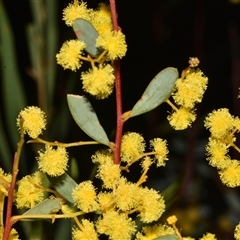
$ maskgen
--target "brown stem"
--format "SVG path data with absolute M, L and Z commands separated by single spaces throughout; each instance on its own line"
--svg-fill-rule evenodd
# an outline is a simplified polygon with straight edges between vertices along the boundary
M 117 117 L 116 136 L 115 140 L 114 159 L 114 163 L 116 164 L 120 164 L 120 155 L 121 143 L 123 126 L 124 120 L 123 122 L 122 115 L 122 105 L 121 86 L 120 67 L 120 60 L 117 60 L 115 63 L 115 77 L 116 99 L 116 105 Z
M 116 164 L 120 164 L 120 154 L 121 144 L 122 134 L 123 124 L 124 122 L 122 116 L 122 104 L 121 85 L 120 65 L 120 60 L 116 60 L 115 62 L 114 60 L 115 72 L 115 78 L 116 98 L 116 104 L 117 120 L 115 144 L 114 155 L 114 163 Z M 117 17 L 116 6 L 116 1 L 114 0 L 109 0 L 110 2 L 111 15 L 112 17 L 113 27 L 115 31 L 118 31 L 119 29 Z
M 113 25 L 114 30 L 118 31 L 119 29 L 117 18 L 116 5 L 116 4 L 115 0 L 109 0 L 110 2 L 110 6 L 112 19 Z
M 13 222 L 11 218 L 12 212 L 13 198 L 14 194 L 14 190 L 16 182 L 18 172 L 19 162 L 23 145 L 24 144 L 24 140 L 23 119 L 21 119 L 21 125 L 20 140 L 18 144 L 17 151 L 14 156 L 12 174 L 12 180 L 8 191 L 8 195 L 7 208 L 5 223 L 5 228 L 3 238 L 3 240 L 8 240 L 9 238 L 10 231 L 13 224 Z

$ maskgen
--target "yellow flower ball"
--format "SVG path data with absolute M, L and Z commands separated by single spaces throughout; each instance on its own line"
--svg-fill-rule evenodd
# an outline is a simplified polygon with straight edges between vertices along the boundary
M 45 152 L 41 151 L 37 152 L 39 153 L 39 157 L 37 157 L 39 168 L 39 169 L 45 173 L 46 173 L 51 176 L 59 176 L 63 174 L 64 174 L 67 169 L 68 158 L 68 154 L 65 148 L 61 147 L 57 147 L 55 150 L 52 146 L 46 145 L 45 150 Z
M 46 116 L 44 112 L 39 108 L 34 106 L 29 106 L 20 112 L 17 118 L 17 125 L 19 129 L 21 128 L 21 124 L 24 131 L 24 133 L 26 133 L 31 137 L 35 139 L 36 138 L 41 134 L 42 134 L 42 130 L 46 129 Z

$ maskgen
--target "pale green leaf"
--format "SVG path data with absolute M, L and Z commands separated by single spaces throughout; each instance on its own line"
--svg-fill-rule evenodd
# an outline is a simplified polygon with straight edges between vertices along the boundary
M 146 89 L 141 98 L 134 106 L 132 110 L 131 109 L 130 117 L 133 117 L 147 112 L 152 110 L 158 106 L 166 100 L 170 95 L 175 85 L 175 83 L 178 78 L 178 72 L 176 68 L 168 67 L 163 70 L 157 74 L 149 84 Z
M 77 185 L 77 184 L 68 174 L 64 173 L 64 174 L 58 177 L 52 177 L 48 175 L 47 176 L 53 188 L 63 197 L 71 203 L 74 203 L 72 196 L 72 191 Z
M 98 33 L 91 23 L 85 19 L 77 18 L 73 23 L 73 29 L 78 39 L 82 41 L 86 44 L 86 48 L 85 49 L 88 53 L 94 57 L 95 57 L 100 53 L 100 49 L 96 47 L 96 40 L 99 35 Z
M 44 201 L 37 205 L 32 208 L 23 214 L 24 215 L 38 215 L 49 214 L 58 212 L 61 208 L 61 203 L 62 199 L 60 198 L 57 198 L 53 199 L 45 199 Z
M 93 139 L 100 143 L 104 144 L 108 146 L 109 144 L 109 140 L 104 130 L 100 124 L 96 114 L 87 98 L 77 95 L 68 94 L 67 97 L 69 108 L 72 115 L 75 121 L 80 128 L 89 136 Z

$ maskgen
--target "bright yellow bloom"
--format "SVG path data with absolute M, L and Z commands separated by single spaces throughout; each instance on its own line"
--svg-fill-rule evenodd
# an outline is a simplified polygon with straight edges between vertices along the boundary
M 2 194 L 6 196 L 8 196 L 8 188 L 10 187 L 11 179 L 12 181 L 12 176 L 13 175 L 4 173 L 3 169 L 1 167 L 0 170 L 0 194 Z
M 98 172 L 96 176 L 96 177 L 100 178 L 103 182 L 103 187 L 106 188 L 111 189 L 115 187 L 119 180 L 121 175 L 121 171 L 119 165 L 115 164 L 111 161 L 112 162 L 105 163 L 98 166 Z
M 112 93 L 115 79 L 113 67 L 109 64 L 108 64 L 104 66 L 100 66 L 99 68 L 95 67 L 88 72 L 84 73 L 82 73 L 81 77 L 83 84 L 83 89 L 87 92 L 99 99 L 103 99 L 107 97 Z
M 9 239 L 7 240 L 20 240 L 19 237 L 19 235 L 17 231 L 13 228 L 12 228 L 10 232 Z
M 17 125 L 19 128 L 20 130 L 21 124 L 21 119 L 23 120 L 23 124 L 22 126 L 25 134 L 26 132 L 30 137 L 35 139 L 36 138 L 41 134 L 42 134 L 42 130 L 46 129 L 46 116 L 44 112 L 39 108 L 34 106 L 31 106 L 26 108 L 20 112 L 17 118 Z
M 208 78 L 204 76 L 202 72 L 201 71 L 197 71 L 195 72 L 191 72 L 183 79 L 181 78 L 177 80 L 176 85 L 176 90 L 173 94 L 173 98 L 177 104 L 182 106 L 186 108 L 193 108 L 196 102 L 197 103 L 202 101 L 202 99 L 203 95 L 207 87 Z
M 234 127 L 234 123 L 235 123 L 234 119 L 227 109 L 226 108 L 222 108 L 222 109 L 215 110 L 206 117 L 204 124 L 205 127 L 208 128 L 211 133 L 213 137 L 218 138 L 223 138 L 228 134 L 229 134 Z
M 90 20 L 89 9 L 88 11 L 87 6 L 85 2 L 81 2 L 80 4 L 75 4 L 75 1 L 73 4 L 69 4 L 63 11 L 63 20 L 65 21 L 66 25 L 71 26 L 73 25 L 74 20 L 78 19 L 76 18 L 81 18 L 86 20 Z
M 15 201 L 18 208 L 32 208 L 37 204 L 44 200 L 44 189 L 40 186 L 42 186 L 42 181 L 43 175 L 39 172 L 37 172 L 30 176 L 30 175 L 24 177 L 20 180 L 17 182 L 18 188 L 17 192 L 16 193 L 16 197 Z
M 238 223 L 238 224 L 235 228 L 234 234 L 234 238 L 237 240 L 240 240 L 240 223 Z
M 220 178 L 223 183 L 229 187 L 235 187 L 240 186 L 240 162 L 237 160 L 231 160 L 230 164 L 224 169 L 220 170 L 219 172 Z
M 161 216 L 165 210 L 165 203 L 163 198 L 157 191 L 153 189 L 143 188 L 142 191 L 142 195 L 138 208 L 140 213 L 139 214 L 140 217 L 143 222 L 148 223 L 158 220 Z
M 64 69 L 70 69 L 73 71 L 75 71 L 81 67 L 81 63 L 80 59 L 82 52 L 86 46 L 84 42 L 79 40 L 69 40 L 71 41 L 66 41 L 62 46 L 59 53 L 56 55 L 57 63 L 61 65 Z
M 138 240 L 143 240 L 156 239 L 163 236 L 170 235 L 174 235 L 175 233 L 174 229 L 172 227 L 165 225 L 160 224 L 156 224 L 152 226 L 147 226 L 143 227 L 142 232 L 143 233 L 137 233 L 136 238 Z
M 228 145 L 217 139 L 211 138 L 209 138 L 209 141 L 206 147 L 207 154 L 210 156 L 206 159 L 210 161 L 209 162 L 211 166 L 216 167 L 219 169 L 221 169 L 226 168 L 229 164 L 230 162 L 228 161 L 231 161 L 228 155 L 227 156 L 228 150 Z
M 85 181 L 81 183 L 72 191 L 72 195 L 74 202 L 74 204 L 81 210 L 85 212 L 89 212 L 97 210 L 99 207 L 98 203 L 96 201 L 96 191 L 91 181 Z
M 97 230 L 100 234 L 105 234 L 109 236 L 109 239 L 114 240 L 120 240 L 118 239 L 125 240 L 131 240 L 132 233 L 133 234 L 136 230 L 135 231 L 136 226 L 132 219 L 130 218 L 126 215 L 122 213 L 119 213 L 115 211 L 108 211 L 105 213 L 103 213 L 103 217 L 98 220 L 96 224 Z
M 113 201 L 113 194 L 109 192 L 100 192 L 97 197 L 97 200 L 100 206 L 101 211 L 102 210 L 105 210 L 105 208 L 108 208 L 110 203 L 110 206 Z
M 166 165 L 165 161 L 168 160 L 167 155 L 168 153 L 167 144 L 166 140 L 163 140 L 159 138 L 156 138 L 150 141 L 150 145 L 154 150 L 156 152 L 155 156 L 157 160 L 157 167 L 164 166 Z
M 121 157 L 123 162 L 127 162 L 129 163 L 138 159 L 141 158 L 143 153 L 145 149 L 145 143 L 144 139 L 140 134 L 132 132 L 126 134 L 122 136 L 121 151 Z
M 58 147 L 55 149 L 54 150 L 52 146 L 46 145 L 45 148 L 45 152 L 41 151 L 38 151 L 39 155 L 39 157 L 37 157 L 39 168 L 42 171 L 46 173 L 51 176 L 59 176 L 63 174 L 67 170 L 68 164 L 67 166 L 68 160 L 68 154 L 65 148 L 61 147 Z
M 105 5 L 104 3 L 100 3 L 98 9 L 95 11 L 91 11 L 90 15 L 91 17 L 91 22 L 97 31 L 101 36 L 107 33 L 107 32 L 111 32 L 113 29 L 111 14 L 109 6 Z
M 148 156 L 144 157 L 144 158 L 141 164 L 141 165 L 144 171 L 149 169 L 152 164 L 152 159 Z
M 93 163 L 97 163 L 102 164 L 114 162 L 113 155 L 114 154 L 110 151 L 108 150 L 105 150 L 101 151 L 97 151 L 92 157 L 92 159 Z
M 61 210 L 63 214 L 70 214 L 74 212 L 73 208 L 72 208 L 69 206 L 65 204 L 64 203 L 61 207 Z
M 170 115 L 166 118 L 168 119 L 171 126 L 176 130 L 183 130 L 185 129 L 193 123 L 191 122 L 194 122 L 196 118 L 196 114 L 193 112 L 190 111 L 192 110 L 187 108 L 181 107 L 180 107 L 178 111 L 175 111 Z
M 127 182 L 126 179 L 122 178 L 120 181 L 118 186 L 114 192 L 115 201 L 118 208 L 123 211 L 127 211 L 132 209 L 136 207 L 141 199 L 142 195 L 142 188 L 133 183 Z
M 110 60 L 114 60 L 117 58 L 121 58 L 126 55 L 127 47 L 125 40 L 125 35 L 120 31 L 116 31 L 118 32 L 111 32 L 105 33 L 102 37 L 101 35 L 97 38 L 96 42 L 96 46 L 98 47 L 102 47 L 104 49 L 108 51 L 108 56 Z
M 98 235 L 96 231 L 95 232 L 94 224 L 91 222 L 85 219 L 83 219 L 81 223 L 81 229 L 77 228 L 78 227 L 73 227 L 72 232 L 72 234 L 73 240 L 96 240 L 98 239 Z
M 177 221 L 177 217 L 174 215 L 173 215 L 167 218 L 167 220 L 168 224 L 171 225 L 175 224 Z
M 216 239 L 215 234 L 208 233 L 201 238 L 199 239 L 202 240 L 217 240 L 217 237 Z

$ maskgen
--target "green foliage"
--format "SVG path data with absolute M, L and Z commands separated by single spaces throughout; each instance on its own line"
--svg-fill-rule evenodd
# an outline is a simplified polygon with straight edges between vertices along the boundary
M 74 203 L 72 196 L 72 191 L 77 185 L 77 184 L 68 174 L 64 173 L 64 174 L 58 177 L 52 177 L 48 175 L 47 174 L 48 179 L 50 182 L 52 187 L 62 196 L 71 203 Z
M 75 20 L 73 24 L 73 29 L 78 39 L 83 41 L 86 45 L 86 46 L 85 50 L 92 56 L 95 57 L 100 54 L 100 49 L 96 47 L 96 40 L 98 36 L 99 36 L 97 31 L 96 30 L 90 22 L 84 19 L 79 18 Z
M 107 136 L 104 130 L 100 124 L 96 114 L 92 107 L 90 103 L 85 97 L 81 96 L 68 94 L 67 97 L 68 102 L 70 111 L 75 121 L 80 128 L 90 137 L 98 142 L 108 146 L 109 145 L 109 141 Z
M 162 103 L 170 96 L 175 85 L 175 83 L 178 78 L 178 72 L 176 68 L 168 67 L 163 70 L 157 74 L 149 84 L 139 101 L 135 104 L 132 110 L 131 109 L 130 117 L 133 117 L 147 112 L 152 110 L 158 106 Z

